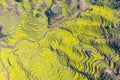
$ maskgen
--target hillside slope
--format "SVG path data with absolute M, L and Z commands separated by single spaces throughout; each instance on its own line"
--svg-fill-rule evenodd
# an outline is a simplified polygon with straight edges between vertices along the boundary
M 111 0 L 109 3 L 109 0 L 0 0 L 0 80 L 120 80 L 120 22 L 120 0 Z

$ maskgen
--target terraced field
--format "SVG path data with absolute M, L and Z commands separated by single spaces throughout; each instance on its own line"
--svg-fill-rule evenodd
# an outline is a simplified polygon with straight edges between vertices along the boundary
M 120 14 L 119 3 L 112 6 L 112 2 L 106 2 L 109 0 L 51 0 L 0 0 L 0 80 L 120 80 L 120 22 Z M 119 0 L 113 0 L 116 1 L 120 2 Z

